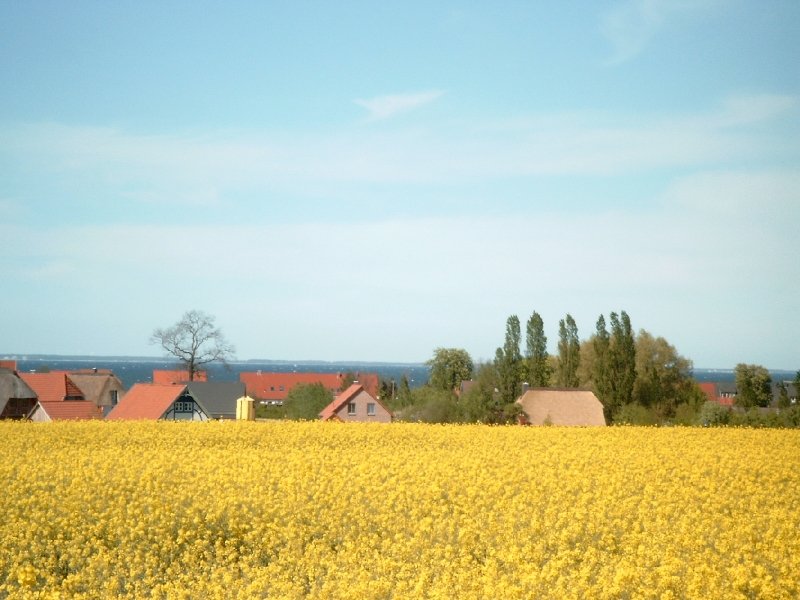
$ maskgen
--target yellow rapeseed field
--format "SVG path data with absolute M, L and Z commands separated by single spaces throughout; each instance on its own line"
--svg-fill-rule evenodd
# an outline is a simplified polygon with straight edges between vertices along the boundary
M 800 432 L 787 430 L 602 428 L 591 429 L 307 423 L 0 423 L 0 597 L 19 598 L 592 598 L 798 598 L 800 592 Z

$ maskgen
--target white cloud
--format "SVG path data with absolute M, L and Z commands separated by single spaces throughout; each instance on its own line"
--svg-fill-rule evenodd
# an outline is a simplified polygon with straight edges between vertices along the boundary
M 629 117 L 588 112 L 546 114 L 510 122 L 449 123 L 423 129 L 381 130 L 357 128 L 322 134 L 216 132 L 204 135 L 142 135 L 121 130 L 44 124 L 4 128 L 0 133 L 0 151 L 12 158 L 9 163 L 48 175 L 41 179 L 55 189 L 85 190 L 85 195 L 103 194 L 105 198 L 211 206 L 234 194 L 311 193 L 330 197 L 352 192 L 352 186 L 368 184 L 463 184 L 507 178 L 632 174 L 673 167 L 702 168 L 755 158 L 761 161 L 779 151 L 798 151 L 793 137 L 776 143 L 776 132 L 764 134 L 760 127 L 797 113 L 797 98 L 787 95 L 732 96 L 711 112 Z
M 627 0 L 618 3 L 601 17 L 600 30 L 612 45 L 613 53 L 605 63 L 610 66 L 620 64 L 637 56 L 657 34 L 667 21 L 677 15 L 701 11 L 716 3 L 716 0 Z
M 442 91 L 435 90 L 423 92 L 388 95 L 380 96 L 368 99 L 357 99 L 353 102 L 369 111 L 369 120 L 373 121 L 386 119 L 402 113 L 411 111 L 433 102 L 441 97 L 445 93 Z

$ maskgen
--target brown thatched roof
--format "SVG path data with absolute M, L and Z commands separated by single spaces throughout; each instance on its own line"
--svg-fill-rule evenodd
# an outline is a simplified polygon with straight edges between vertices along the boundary
M 602 405 L 593 392 L 587 390 L 573 389 L 537 388 L 528 391 L 520 397 L 517 401 L 521 406 L 530 424 L 535 425 L 551 424 L 557 426 L 602 426 L 606 425 Z
M 101 373 L 72 373 L 68 376 L 80 389 L 83 393 L 85 398 L 98 406 L 111 406 L 109 391 L 116 390 L 120 392 L 120 397 L 125 393 L 120 380 L 113 373 L 103 372 Z

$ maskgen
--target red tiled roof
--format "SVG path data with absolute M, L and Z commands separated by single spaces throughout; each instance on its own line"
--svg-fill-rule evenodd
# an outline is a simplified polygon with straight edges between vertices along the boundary
M 320 383 L 326 388 L 332 390 L 339 390 L 342 382 L 342 375 L 337 373 L 293 373 L 255 372 L 241 372 L 239 380 L 245 384 L 248 395 L 261 399 L 278 400 L 285 400 L 289 392 L 295 385 Z
M 705 395 L 708 401 L 718 402 L 717 384 L 712 382 L 702 382 L 697 385 Z
M 392 411 L 379 399 L 371 394 L 359 383 L 354 383 L 337 397 L 321 411 L 319 415 L 322 420 L 328 420 L 336 417 L 341 408 L 361 393 L 365 392 L 369 395 L 371 399 L 379 405 L 392 417 Z
M 4 368 L 8 369 L 12 371 L 16 371 L 17 369 L 17 361 L 15 360 L 0 360 L 0 368 Z
M 105 417 L 110 420 L 138 420 L 145 419 L 156 420 L 160 418 L 169 407 L 183 392 L 186 386 L 182 385 L 162 384 L 146 384 L 140 383 L 133 386 L 123 397 L 115 408 Z
M 38 397 L 41 402 L 56 402 L 65 401 L 66 396 L 74 400 L 85 400 L 84 396 L 80 389 L 75 385 L 65 372 L 61 371 L 46 373 L 20 373 L 20 377 L 35 391 Z
M 189 374 L 188 370 L 153 370 L 153 384 L 176 384 L 189 382 Z M 194 372 L 194 381 L 207 381 L 208 379 L 206 371 L 199 370 Z
M 103 415 L 102 410 L 92 402 L 84 400 L 71 401 L 39 402 L 45 413 L 53 420 L 93 419 L 101 419 Z

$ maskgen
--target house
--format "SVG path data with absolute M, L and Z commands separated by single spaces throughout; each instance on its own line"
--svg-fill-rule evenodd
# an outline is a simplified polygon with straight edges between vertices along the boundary
M 606 426 L 602 404 L 592 391 L 570 388 L 532 388 L 527 391 L 516 401 L 522 408 L 524 415 L 524 422 L 533 425 L 577 426 Z
M 107 416 L 107 420 L 169 420 L 192 421 L 207 421 L 210 417 L 210 413 L 197 398 L 192 395 L 187 385 L 159 384 L 138 383 L 132 386 L 119 403 Z
M 786 393 L 789 400 L 789 405 L 796 405 L 798 402 L 798 390 L 796 384 L 792 381 L 781 381 L 772 383 L 773 404 L 779 406 L 781 393 L 780 389 L 780 385 L 782 382 L 786 389 Z
M 292 372 L 240 372 L 240 381 L 245 384 L 248 395 L 259 400 L 264 404 L 282 405 L 291 390 L 294 386 L 302 384 L 306 385 L 320 383 L 334 395 L 342 391 L 346 381 L 344 373 Z M 356 373 L 355 376 L 359 383 L 373 396 L 377 396 L 379 391 L 379 376 L 374 373 Z
M 733 407 L 737 393 L 737 388 L 735 382 L 698 382 L 699 387 L 706 397 L 707 401 L 714 402 L 725 407 Z
M 153 384 L 172 384 L 189 383 L 189 374 L 188 370 L 183 370 L 179 369 L 175 370 L 163 370 L 155 369 L 153 372 Z M 206 371 L 202 370 L 195 371 L 193 381 L 208 381 L 208 375 Z
M 372 422 L 391 423 L 393 416 L 392 412 L 377 399 L 367 392 L 361 384 L 355 383 L 337 397 L 320 412 L 320 418 L 327 421 L 331 420 L 347 422 Z
M 733 407 L 737 398 L 738 390 L 735 382 L 700 382 L 699 386 L 706 396 L 708 400 L 726 407 Z M 772 382 L 771 387 L 771 392 L 772 398 L 770 404 L 772 406 L 778 406 L 780 399 L 780 383 L 784 384 L 791 405 L 797 404 L 798 398 L 798 392 L 793 381 L 784 381 L 780 382 Z
M 73 419 L 99 419 L 103 417 L 102 409 L 92 402 L 87 400 L 82 391 L 67 373 L 62 371 L 45 373 L 21 373 L 21 377 L 37 395 L 38 400 L 30 415 L 31 421 L 46 422 L 54 420 Z
M 735 382 L 716 382 L 717 390 L 717 401 L 720 405 L 729 407 L 734 405 L 737 394 L 737 387 Z
M 21 373 L 20 376 L 36 393 L 40 402 L 81 401 L 86 401 L 84 394 L 65 371 L 55 371 L 46 373 Z
M 89 369 L 68 372 L 69 377 L 83 393 L 84 398 L 102 409 L 105 415 L 124 397 L 125 391 L 121 381 L 111 370 L 99 369 Z
M 78 420 L 103 419 L 103 413 L 102 408 L 90 401 L 84 400 L 66 400 L 52 402 L 38 401 L 36 404 L 29 417 L 31 421 L 38 422 L 48 422 L 56 420 Z
M 23 419 L 28 417 L 35 407 L 38 398 L 35 391 L 16 373 L 16 363 L 12 361 L 4 361 L 5 367 L 0 367 L 0 419 Z
M 245 396 L 245 385 L 241 382 L 214 382 L 197 381 L 186 384 L 188 393 L 204 407 L 209 417 L 213 419 L 236 419 L 237 409 L 237 400 Z

